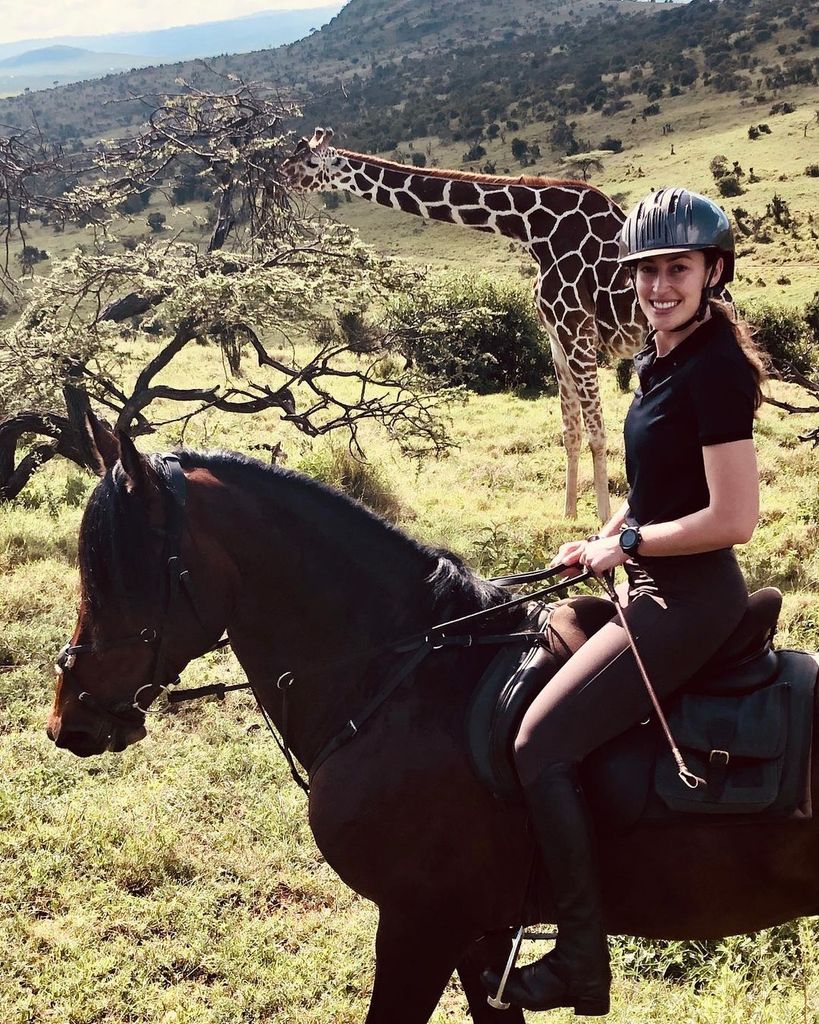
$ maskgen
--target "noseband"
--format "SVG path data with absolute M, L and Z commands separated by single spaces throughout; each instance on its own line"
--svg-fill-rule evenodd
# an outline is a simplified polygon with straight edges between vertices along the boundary
M 181 542 L 186 506 L 186 479 L 177 456 L 169 454 L 158 457 L 165 476 L 166 526 L 158 531 L 164 536 L 163 560 L 167 574 L 167 591 L 160 629 L 146 627 L 135 634 L 102 643 L 66 644 L 59 653 L 55 666 L 65 685 L 72 687 L 77 693 L 78 700 L 95 713 L 131 727 L 143 725 L 151 700 L 180 682 L 179 675 L 165 683 L 167 647 L 169 632 L 167 625 L 176 610 L 180 590 L 184 593 L 204 634 L 208 632 L 198 611 L 190 585 L 190 576 L 181 559 Z M 108 704 L 103 702 L 81 687 L 71 674 L 78 655 L 90 653 L 99 654 L 116 648 L 145 645 L 155 649 L 151 681 L 140 685 L 130 698 Z M 213 650 L 226 645 L 228 641 L 224 638 L 208 649 Z M 152 697 L 142 696 L 153 693 Z

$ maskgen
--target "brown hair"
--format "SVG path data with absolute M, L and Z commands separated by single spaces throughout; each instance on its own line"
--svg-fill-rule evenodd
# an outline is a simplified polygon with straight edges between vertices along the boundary
M 738 317 L 735 308 L 731 303 L 713 297 L 708 300 L 711 313 L 727 321 L 738 344 L 751 368 L 756 383 L 755 409 L 759 409 L 764 399 L 763 386 L 770 375 L 771 363 L 767 352 L 755 341 L 751 325 L 743 319 Z

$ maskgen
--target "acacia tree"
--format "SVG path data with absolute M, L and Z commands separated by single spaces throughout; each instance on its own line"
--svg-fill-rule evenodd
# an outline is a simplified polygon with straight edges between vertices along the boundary
M 0 500 L 15 497 L 39 466 L 57 454 L 88 466 L 83 417 L 92 400 L 102 406 L 117 429 L 135 436 L 176 420 L 184 424 L 208 409 L 247 414 L 276 409 L 282 420 L 311 436 L 345 429 L 351 445 L 359 446 L 358 428 L 364 420 L 377 420 L 404 448 L 418 453 L 441 452 L 450 444 L 439 411 L 453 393 L 444 383 L 409 367 L 385 374 L 384 352 L 352 360 L 350 342 L 326 325 L 338 311 L 361 311 L 420 274 L 374 256 L 346 227 L 307 220 L 288 198 L 275 170 L 289 141 L 282 122 L 294 112 L 276 99 L 242 84 L 220 95 L 188 89 L 152 110 L 144 132 L 99 148 L 72 162 L 73 185 L 66 194 L 58 194 L 59 154 L 52 159 L 53 185 L 37 194 L 41 208 L 60 209 L 61 216 L 96 225 L 92 241 L 55 265 L 50 275 L 30 283 L 18 320 L 0 336 L 0 452 Z M 215 207 L 213 231 L 200 246 L 156 233 L 125 249 L 116 239 L 116 215 L 129 198 L 151 190 L 169 194 L 194 172 L 211 190 Z M 171 386 L 165 372 L 180 353 L 193 342 L 218 343 L 224 356 L 222 377 Z M 289 340 L 293 333 L 322 339 L 301 362 Z M 444 327 L 457 331 L 456 315 Z

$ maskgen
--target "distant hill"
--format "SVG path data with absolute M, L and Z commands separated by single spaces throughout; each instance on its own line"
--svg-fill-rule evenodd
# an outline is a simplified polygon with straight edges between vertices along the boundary
M 28 89 L 37 89 L 105 75 L 115 71 L 128 70 L 145 63 L 147 59 L 131 54 L 100 52 L 67 45 L 53 45 L 25 51 L 0 60 L 0 92 L 15 93 Z
M 462 142 L 465 162 L 480 161 L 481 139 L 522 131 L 531 122 L 550 124 L 547 144 L 558 152 L 577 152 L 593 140 L 576 127 L 580 116 L 592 112 L 607 118 L 627 110 L 633 120 L 656 118 L 659 131 L 664 101 L 697 88 L 720 104 L 740 105 L 796 85 L 819 84 L 819 6 L 812 0 L 692 0 L 688 3 L 650 3 L 634 0 L 372 0 L 352 0 L 322 29 L 290 45 L 209 59 L 208 63 L 187 62 L 143 69 L 0 102 L 0 122 L 25 127 L 35 118 L 45 133 L 62 140 L 99 137 L 137 124 L 146 114 L 142 100 L 177 91 L 180 77 L 201 88 L 223 90 L 228 74 L 267 84 L 304 105 L 306 127 L 321 123 L 335 125 L 348 147 L 384 152 L 419 139 Z
M 51 86 L 56 78 L 60 83 L 78 81 L 117 70 L 146 67 L 150 65 L 281 46 L 299 39 L 322 26 L 341 9 L 343 0 L 310 9 L 268 11 L 239 18 L 144 32 L 117 33 L 95 36 L 67 36 L 44 40 L 36 39 L 0 44 L 0 90 L 7 92 Z M 17 79 L 16 85 L 4 73 L 6 68 L 25 70 L 29 64 L 27 78 L 39 77 L 46 79 L 37 85 Z M 62 66 L 71 63 L 70 71 Z

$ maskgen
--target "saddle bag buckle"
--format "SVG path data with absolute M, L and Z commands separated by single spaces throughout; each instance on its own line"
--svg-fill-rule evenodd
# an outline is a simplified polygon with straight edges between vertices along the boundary
M 730 761 L 730 754 L 727 750 L 715 749 L 710 752 L 709 759 L 709 764 L 719 767 L 726 767 Z

